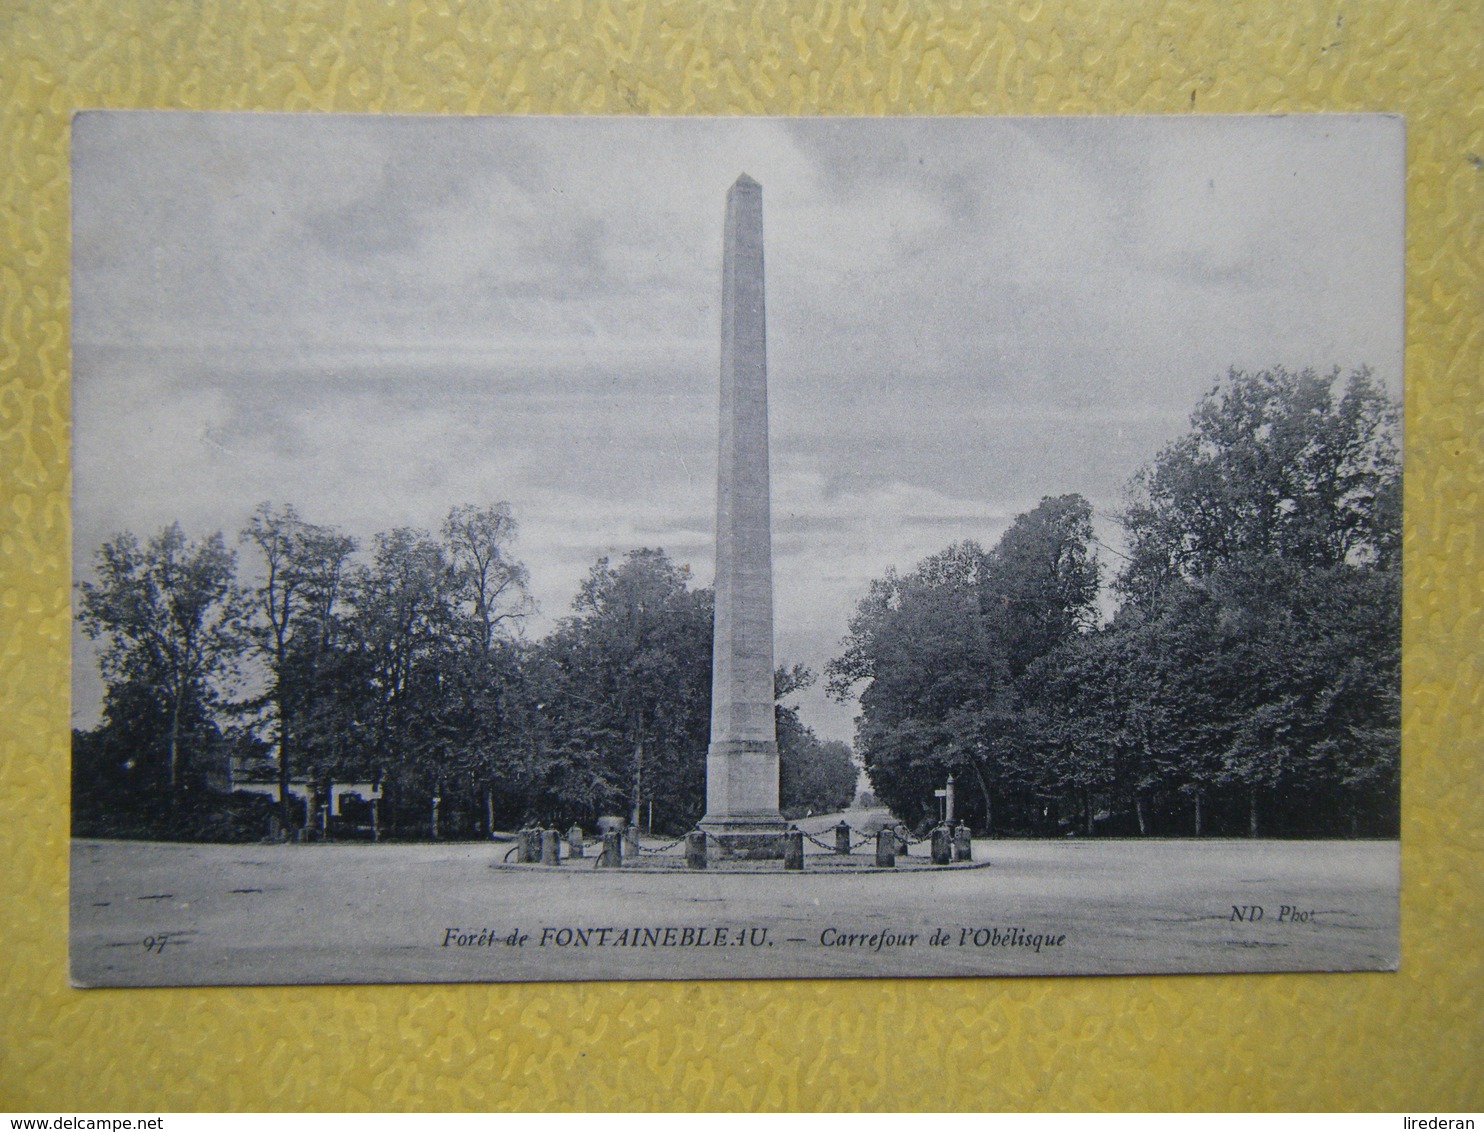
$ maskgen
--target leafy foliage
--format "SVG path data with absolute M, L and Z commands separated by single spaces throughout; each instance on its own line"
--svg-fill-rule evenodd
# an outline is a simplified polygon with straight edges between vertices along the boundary
M 780 809 L 785 817 L 790 818 L 845 809 L 854 798 L 858 773 L 847 744 L 837 741 L 822 741 L 800 720 L 798 708 L 785 702 L 790 696 L 813 685 L 816 676 L 802 664 L 788 668 L 780 667 L 775 674 L 775 694 L 778 700 L 775 717 L 780 759 Z
M 130 777 L 140 789 L 167 792 L 172 806 L 179 806 L 185 794 L 200 787 L 204 772 L 199 756 L 215 734 L 211 715 L 236 667 L 243 637 L 243 598 L 234 581 L 234 558 L 219 533 L 200 543 L 190 542 L 178 524 L 173 524 L 141 547 L 133 535 L 123 532 L 104 544 L 94 557 L 97 580 L 80 583 L 78 621 L 88 637 L 105 642 L 100 661 L 107 689 L 105 715 L 109 746 L 120 747 L 139 774 Z
M 285 824 L 294 820 L 288 786 L 296 772 L 302 724 L 306 749 L 316 736 L 335 735 L 335 720 L 324 718 L 327 707 L 335 702 L 323 686 L 329 669 L 335 668 L 341 599 L 350 559 L 356 548 L 355 541 L 330 528 L 305 522 L 290 505 L 278 510 L 266 502 L 256 510 L 240 539 L 258 551 L 264 573 L 260 584 L 250 590 L 252 612 L 247 638 L 266 671 L 267 691 L 248 706 L 268 711 L 267 723 L 276 743 L 280 807 Z
M 563 789 L 554 791 L 551 802 L 592 815 L 622 809 L 635 824 L 649 818 L 647 803 L 654 802 L 655 823 L 667 829 L 687 829 L 704 811 L 704 757 L 709 733 L 713 595 L 709 590 L 691 590 L 689 568 L 674 564 L 662 550 L 644 549 L 631 552 L 615 567 L 605 557 L 594 565 L 573 603 L 573 613 L 542 646 L 543 663 L 535 667 L 546 733 L 563 753 Z
M 991 552 L 967 541 L 925 560 L 906 578 L 892 573 L 874 583 L 852 619 L 842 655 L 827 666 L 830 692 L 843 699 L 862 683 L 858 744 L 875 793 L 905 820 L 920 826 L 936 819 L 934 793 L 952 773 L 965 779 L 963 814 L 984 827 L 992 826 L 996 787 L 1015 806 L 1025 809 L 1032 780 L 1019 758 L 1023 675 L 1040 659 L 1091 622 L 1099 572 L 1091 550 L 1091 507 L 1079 496 L 1047 498 L 1031 512 L 1018 518 Z
M 934 790 L 954 775 L 959 814 L 984 831 L 1024 833 L 1394 833 L 1399 756 L 1400 477 L 1396 411 L 1364 369 L 1347 377 L 1281 370 L 1231 374 L 1196 406 L 1188 433 L 1162 450 L 1131 482 L 1123 515 L 1129 558 L 1111 584 L 1120 606 L 1103 625 L 1091 506 L 1078 495 L 1050 497 L 1014 521 L 991 550 L 969 540 L 870 583 L 824 676 L 835 697 L 861 696 L 856 748 L 874 794 L 917 827 L 937 820 Z M 78 584 L 78 624 L 99 643 L 105 694 L 101 726 L 74 736 L 74 812 L 84 829 L 171 836 L 234 836 L 263 816 L 256 802 L 212 807 L 207 786 L 233 760 L 273 767 L 282 823 L 299 824 L 335 782 L 370 780 L 383 788 L 382 828 L 395 836 L 467 836 L 530 821 L 587 824 L 610 812 L 678 834 L 703 815 L 714 597 L 657 548 L 596 562 L 557 629 L 534 643 L 518 631 L 531 606 L 509 505 L 455 506 L 437 533 L 403 527 L 376 535 L 368 547 L 287 507 L 262 504 L 242 531 L 247 578 L 220 534 L 194 543 L 174 524 L 144 543 L 123 532 L 97 549 L 93 578 Z M 791 816 L 842 808 L 855 794 L 858 768 L 845 744 L 821 741 L 802 721 L 794 699 L 815 677 L 797 665 L 774 673 L 782 809 Z M 289 785 L 310 791 L 309 805 L 291 804 Z
M 1325 377 L 1310 370 L 1294 373 L 1281 368 L 1250 374 L 1235 371 L 1202 400 L 1191 418 L 1191 431 L 1161 452 L 1129 485 L 1129 500 L 1121 520 L 1129 534 L 1131 562 L 1116 584 L 1128 599 L 1155 596 L 1170 580 L 1201 578 L 1232 562 L 1274 557 L 1304 569 L 1346 564 L 1396 565 L 1400 549 L 1400 484 L 1396 410 L 1366 369 L 1350 375 L 1341 389 L 1338 371 Z
M 843 698 L 862 685 L 858 742 L 873 787 L 901 816 L 923 823 L 933 816 L 932 791 L 951 771 L 979 784 L 962 809 L 977 825 L 1029 832 L 1327 832 L 1394 831 L 1398 773 L 1400 477 L 1396 411 L 1364 369 L 1347 378 L 1279 370 L 1231 374 L 1196 407 L 1189 433 L 1163 450 L 1129 485 L 1127 563 L 1113 584 L 1123 603 L 1107 627 L 1095 624 L 1098 566 L 1091 554 L 1091 510 L 1076 496 L 1047 501 L 1017 520 L 990 554 L 967 542 L 926 560 L 907 578 L 891 572 L 875 582 L 858 606 L 841 654 L 828 668 L 831 691 Z

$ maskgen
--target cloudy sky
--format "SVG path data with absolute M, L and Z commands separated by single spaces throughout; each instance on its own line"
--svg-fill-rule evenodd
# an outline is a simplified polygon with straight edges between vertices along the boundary
M 873 119 L 424 118 L 153 113 L 87 113 L 74 120 L 74 540 L 77 576 L 89 577 L 94 549 L 119 529 L 147 536 L 177 518 L 192 536 L 237 531 L 259 501 L 292 502 L 304 516 L 362 537 L 403 524 L 435 529 L 452 504 L 510 501 L 540 610 L 527 629 L 538 637 L 567 612 L 578 582 L 597 557 L 655 545 L 712 581 L 722 224 L 726 189 L 744 170 L 764 185 L 777 657 L 823 670 L 869 580 L 967 537 L 989 544 L 1044 495 L 1080 491 L 1097 508 L 1099 537 L 1118 546 L 1112 512 L 1130 475 L 1184 428 L 1195 401 L 1230 367 L 1370 367 L 1399 395 L 1402 353 L 1402 123 L 1377 117 Z M 93 650 L 76 641 L 74 719 L 85 727 L 98 718 Z M 805 702 L 805 716 L 823 735 L 850 739 L 853 710 L 817 695 Z

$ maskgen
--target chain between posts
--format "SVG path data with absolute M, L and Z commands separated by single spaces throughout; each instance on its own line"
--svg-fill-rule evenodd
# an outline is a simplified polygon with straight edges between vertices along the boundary
M 639 849 L 641 853 L 650 854 L 657 854 L 666 852 L 683 842 L 689 833 L 683 835 L 668 843 L 654 847 L 646 847 L 640 844 Z
M 685 841 L 688 833 L 658 846 L 638 846 L 641 854 L 656 855 L 668 852 Z M 836 847 L 803 830 L 793 827 L 810 843 L 831 854 L 837 854 Z M 852 853 L 876 840 L 873 833 L 863 833 L 850 843 L 849 849 Z M 892 831 L 907 844 L 921 844 L 930 840 L 930 836 L 912 837 L 897 830 Z M 713 843 L 720 846 L 722 842 L 709 831 L 697 827 L 696 831 L 701 833 Z M 505 854 L 503 860 L 508 863 L 512 854 L 519 850 L 519 845 L 512 845 Z M 601 846 L 601 841 L 584 839 L 583 844 L 584 848 Z M 600 858 L 594 858 L 594 867 Z
M 798 830 L 806 839 L 816 846 L 834 855 L 838 852 L 835 846 L 825 842 L 804 830 Z M 852 853 L 856 850 L 875 841 L 875 833 L 864 833 L 850 843 L 849 848 Z M 897 835 L 910 844 L 920 844 L 930 840 L 930 836 L 915 839 L 899 833 Z
M 913 837 L 903 831 L 904 827 L 885 827 L 908 844 L 920 844 L 930 841 L 931 834 L 921 837 Z M 871 832 L 862 833 L 851 845 L 851 851 L 875 841 L 876 834 Z M 805 838 L 817 845 L 835 853 L 835 846 L 825 843 L 806 831 L 799 830 Z
M 831 853 L 835 853 L 835 846 L 828 844 L 822 841 L 806 831 L 795 828 L 807 840 L 823 849 Z

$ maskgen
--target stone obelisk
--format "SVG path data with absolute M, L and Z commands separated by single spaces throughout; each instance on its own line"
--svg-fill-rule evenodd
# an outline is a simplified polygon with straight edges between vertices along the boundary
M 728 192 L 725 227 L 721 332 L 720 427 L 711 734 L 707 760 L 707 813 L 700 826 L 712 836 L 720 856 L 781 857 L 784 823 L 779 812 L 779 761 L 774 716 L 772 589 L 762 196 L 761 186 L 744 172 Z

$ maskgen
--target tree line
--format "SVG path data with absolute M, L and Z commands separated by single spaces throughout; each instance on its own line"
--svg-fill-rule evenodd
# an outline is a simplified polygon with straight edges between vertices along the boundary
M 709 734 L 712 595 L 661 550 L 636 550 L 617 563 L 600 558 L 582 582 L 569 615 L 542 640 L 529 641 L 519 628 L 531 611 L 527 570 L 513 555 L 517 521 L 503 504 L 453 507 L 439 533 L 403 528 L 379 534 L 365 547 L 340 530 L 306 520 L 291 506 L 260 505 L 231 545 L 221 533 L 193 542 L 176 523 L 145 541 L 121 532 L 96 550 L 94 577 L 78 585 L 77 617 L 84 632 L 99 642 L 105 701 L 99 726 L 74 733 L 74 830 L 157 836 L 261 836 L 267 802 L 223 799 L 227 766 L 271 768 L 278 790 L 278 821 L 288 830 L 305 823 L 335 782 L 372 782 L 382 791 L 379 825 L 392 836 L 476 836 L 530 822 L 587 824 L 609 812 L 674 833 L 690 827 L 704 812 L 704 756 Z M 787 700 L 814 678 L 799 666 L 777 673 L 782 800 L 788 812 L 840 808 L 853 798 L 857 771 L 847 746 L 818 739 Z M 239 554 L 251 564 L 249 581 L 239 577 Z
M 859 602 L 840 655 L 827 665 L 828 687 L 838 698 L 861 697 L 856 746 L 877 795 L 910 823 L 927 824 L 937 812 L 933 790 L 954 774 L 960 813 L 981 831 L 1026 835 L 1110 834 L 1389 835 L 1397 833 L 1399 792 L 1401 507 L 1398 410 L 1365 369 L 1348 375 L 1273 370 L 1229 373 L 1196 407 L 1187 431 L 1134 476 L 1118 516 L 1127 547 L 1105 591 L 1091 505 L 1076 494 L 1047 499 L 1017 519 L 991 550 L 966 541 L 923 560 L 910 574 L 886 573 Z
M 936 820 L 935 790 L 955 776 L 959 814 L 981 832 L 1024 835 L 1107 834 L 1395 835 L 1398 824 L 1401 540 L 1399 412 L 1369 374 L 1275 370 L 1230 373 L 1197 404 L 1186 433 L 1157 454 L 1126 486 L 1122 552 L 1100 546 L 1085 498 L 1052 496 L 1016 519 L 993 548 L 965 541 L 870 583 L 826 672 L 828 690 L 843 701 L 859 695 L 856 747 L 875 795 L 915 827 Z M 659 549 L 596 561 L 555 630 L 533 642 L 520 629 L 531 610 L 526 569 L 513 555 L 517 524 L 507 505 L 453 507 L 438 533 L 396 528 L 362 546 L 346 533 L 265 503 L 230 544 L 221 533 L 194 542 L 175 524 L 144 541 L 122 532 L 96 550 L 94 577 L 78 585 L 78 623 L 99 645 L 105 696 L 100 726 L 74 735 L 74 819 L 78 832 L 196 830 L 212 775 L 233 757 L 273 769 L 284 824 L 304 820 L 287 787 L 300 781 L 321 797 L 331 782 L 372 781 L 383 790 L 382 824 L 395 835 L 478 834 L 535 820 L 565 824 L 613 812 L 678 833 L 702 816 L 709 721 L 712 595 Z M 837 808 L 853 796 L 856 772 L 846 745 L 818 740 L 789 702 L 814 676 L 797 665 L 775 674 L 783 807 L 792 814 Z

